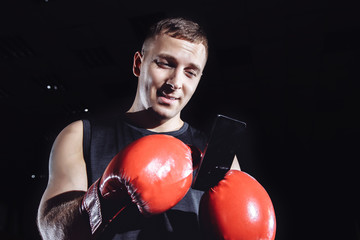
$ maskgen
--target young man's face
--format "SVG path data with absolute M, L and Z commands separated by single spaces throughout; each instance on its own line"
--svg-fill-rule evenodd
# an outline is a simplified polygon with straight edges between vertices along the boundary
M 180 117 L 180 111 L 183 109 L 194 93 L 199 82 L 206 63 L 206 50 L 203 44 L 192 43 L 187 41 L 173 38 L 166 35 L 159 35 L 147 45 L 143 56 L 139 53 L 135 53 L 134 64 L 134 73 L 139 77 L 137 97 L 139 98 L 141 106 L 144 110 L 150 108 L 164 119 L 169 119 L 175 117 Z

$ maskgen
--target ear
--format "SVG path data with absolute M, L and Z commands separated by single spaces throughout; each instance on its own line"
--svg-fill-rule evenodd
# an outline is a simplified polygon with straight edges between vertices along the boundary
M 134 56 L 133 65 L 133 74 L 137 77 L 141 76 L 140 75 L 140 69 L 142 61 L 142 56 L 140 52 L 138 51 L 137 51 Z

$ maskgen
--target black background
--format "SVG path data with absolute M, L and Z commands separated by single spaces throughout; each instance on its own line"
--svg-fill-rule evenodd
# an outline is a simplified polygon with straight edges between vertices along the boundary
M 277 240 L 310 239 L 360 239 L 358 177 L 359 91 L 360 14 L 355 2 L 256 0 L 224 1 L 131 1 L 109 0 L 100 1 L 38 0 L 2 0 L 0 4 L 0 138 L 1 195 L 0 200 L 0 239 L 39 239 L 35 223 L 37 207 L 48 177 L 47 163 L 51 145 L 59 131 L 69 123 L 80 118 L 120 113 L 128 109 L 134 97 L 136 82 L 131 69 L 133 55 L 141 46 L 144 28 L 159 18 L 174 16 L 191 17 L 206 28 L 210 41 L 210 57 L 198 90 L 183 113 L 183 118 L 198 128 L 208 129 L 217 112 L 248 122 L 246 152 L 240 157 L 252 163 L 250 173 L 265 187 L 273 201 L 277 219 Z

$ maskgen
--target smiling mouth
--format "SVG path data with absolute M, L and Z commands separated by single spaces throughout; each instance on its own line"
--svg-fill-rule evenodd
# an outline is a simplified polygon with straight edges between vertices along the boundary
M 165 94 L 167 93 L 163 91 L 159 91 L 158 94 L 159 103 L 162 105 L 166 105 L 170 106 L 176 103 L 180 98 L 178 98 L 175 96 L 169 94 Z
M 179 100 L 180 98 L 170 95 L 165 93 L 165 91 L 158 91 L 158 96 L 161 97 L 171 100 Z

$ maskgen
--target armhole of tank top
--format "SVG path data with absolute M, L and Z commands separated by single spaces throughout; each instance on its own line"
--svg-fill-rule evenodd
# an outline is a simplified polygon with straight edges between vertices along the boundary
M 83 155 L 86 165 L 87 175 L 89 184 L 91 183 L 92 175 L 91 177 L 90 160 L 90 154 L 91 136 L 91 128 L 90 121 L 86 119 L 83 120 Z

